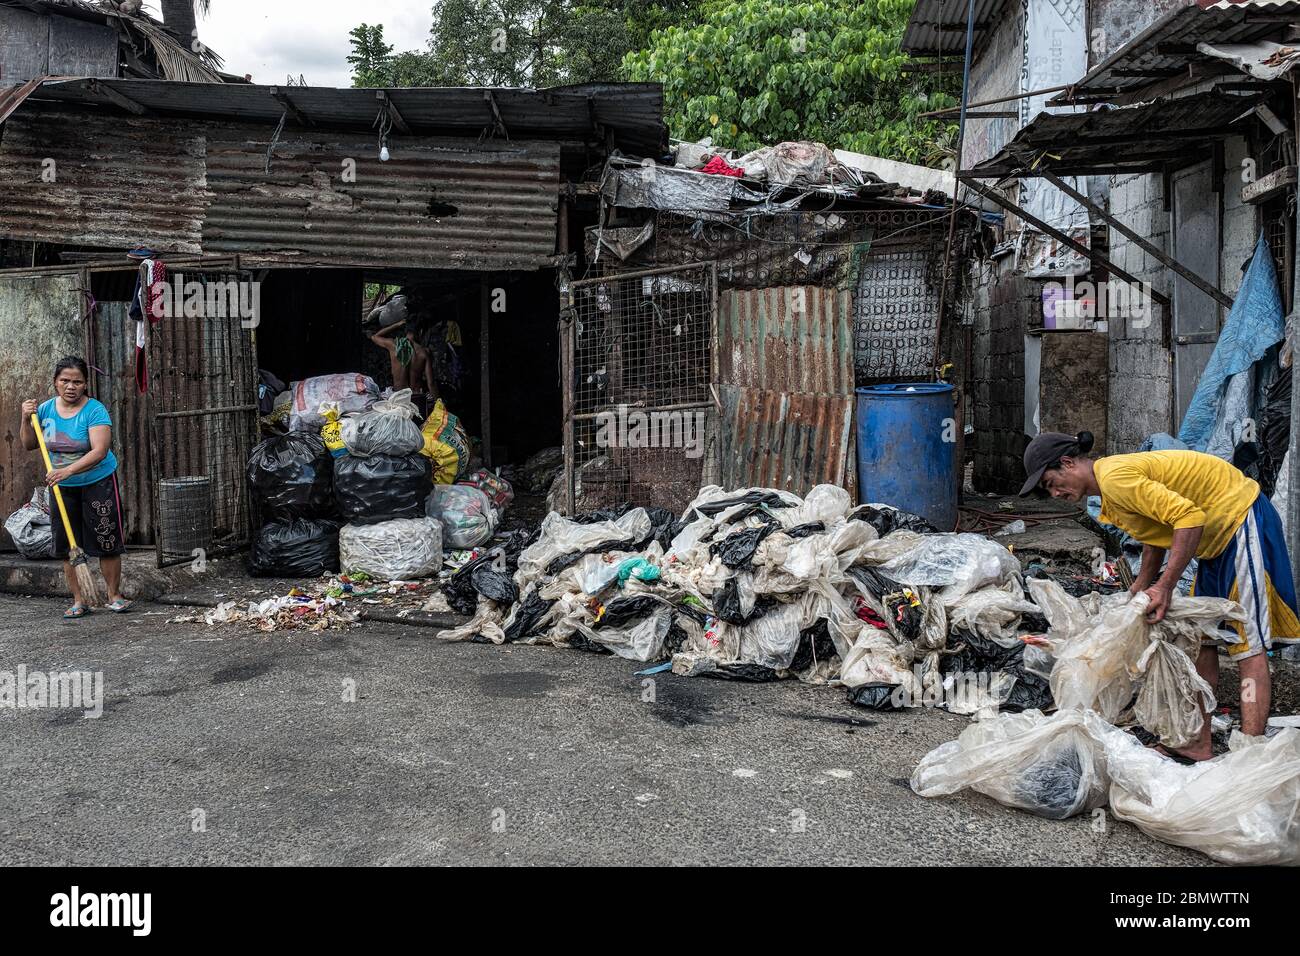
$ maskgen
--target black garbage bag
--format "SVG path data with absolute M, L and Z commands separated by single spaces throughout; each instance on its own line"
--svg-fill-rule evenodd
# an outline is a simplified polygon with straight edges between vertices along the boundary
M 285 521 L 273 521 L 262 526 L 254 535 L 248 561 L 248 572 L 254 576 L 295 578 L 300 577 L 318 577 L 327 573 L 336 573 L 340 570 L 339 551 L 339 522 L 328 519 L 308 519 L 298 518 Z
M 688 637 L 686 630 L 679 624 L 676 616 L 673 617 L 664 641 L 664 654 L 666 658 L 678 653 Z
M 1026 669 L 1023 660 L 1025 645 L 1020 643 L 1012 647 L 1005 647 L 968 629 L 953 629 L 948 638 L 948 647 L 961 647 L 955 654 L 941 656 L 939 664 L 941 674 L 958 672 L 971 674 L 1005 672 L 1017 678 L 1008 697 L 999 708 L 1007 712 L 1019 712 L 1030 709 L 1047 710 L 1054 705 L 1049 682 L 1041 676 Z
M 686 524 L 676 514 L 662 507 L 651 507 L 646 509 L 652 525 L 650 535 L 640 544 L 638 551 L 652 542 L 658 542 L 666 552 L 669 548 L 672 541 Z
M 500 604 L 513 605 L 518 598 L 518 590 L 509 574 L 494 569 L 491 563 L 478 563 L 471 573 L 471 583 L 476 592 Z
M 799 642 L 789 668 L 793 671 L 803 671 L 816 663 L 828 660 L 838 652 L 830 635 L 827 620 L 822 618 L 801 632 Z
M 419 518 L 425 516 L 425 502 L 431 491 L 431 460 L 419 452 L 400 456 L 378 454 L 367 457 L 343 456 L 334 465 L 334 495 L 339 513 L 346 521 L 366 524 L 401 518 Z
M 510 623 L 503 631 L 507 643 L 521 640 L 539 633 L 537 623 L 553 605 L 555 601 L 548 601 L 540 597 L 535 586 L 529 589 L 519 606 L 514 609 L 514 616 Z
M 254 447 L 246 464 L 245 474 L 253 502 L 265 519 L 273 521 L 286 521 L 296 518 L 313 519 L 331 517 L 335 512 L 332 492 L 333 484 L 333 459 L 319 435 L 305 430 L 267 438 Z
M 779 680 L 780 677 L 776 670 L 762 665 L 736 662 L 738 663 L 721 664 L 715 669 L 703 672 L 702 676 L 711 677 L 718 679 L 752 683 L 764 683 Z
M 614 599 L 606 605 L 605 612 L 597 622 L 593 625 L 593 629 L 597 630 L 607 627 L 619 628 L 641 619 L 667 605 L 662 599 L 651 595 L 639 594 Z
M 900 529 L 926 534 L 938 533 L 938 529 L 921 516 L 890 507 L 879 507 L 871 505 L 863 505 L 853 510 L 849 516 L 849 520 L 862 520 L 873 526 L 881 537 Z
M 726 581 L 713 595 L 713 608 L 715 617 L 727 623 L 743 626 L 765 614 L 781 602 L 769 595 L 759 595 L 750 613 L 746 615 L 742 613 L 738 584 L 734 576 Z
M 748 528 L 733 532 L 710 546 L 710 555 L 720 555 L 722 563 L 729 568 L 752 568 L 752 558 L 759 544 L 776 529 L 771 525 L 764 525 L 756 528 Z
M 783 533 L 794 539 L 806 537 L 818 533 L 823 533 L 827 530 L 823 521 L 816 521 L 792 527 L 783 531 Z
M 774 491 L 753 491 L 744 495 L 731 498 L 716 500 L 697 506 L 693 509 L 696 514 L 711 517 L 737 505 L 747 505 L 751 506 L 734 516 L 733 521 L 740 520 L 765 508 L 788 508 L 794 506 Z
M 1262 493 L 1271 497 L 1275 490 L 1283 458 L 1287 451 L 1289 442 L 1292 378 L 1292 368 L 1280 369 L 1277 376 L 1267 389 L 1265 406 L 1261 413 L 1252 440 L 1239 443 L 1234 450 L 1232 461 L 1233 465 L 1260 484 Z
M 848 689 L 847 698 L 850 703 L 863 708 L 880 711 L 892 711 L 905 709 L 898 697 L 899 685 L 875 682 Z

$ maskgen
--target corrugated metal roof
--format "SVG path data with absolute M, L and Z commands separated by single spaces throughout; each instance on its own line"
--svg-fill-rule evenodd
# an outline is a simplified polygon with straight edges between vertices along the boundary
M 1142 106 L 1062 114 L 1041 113 L 1019 132 L 1015 138 L 995 156 L 976 165 L 971 172 L 983 178 L 1001 178 L 1036 166 L 1049 168 L 1058 175 L 1087 175 L 1098 168 L 1111 170 L 1131 166 L 1136 172 L 1160 163 L 1189 164 L 1200 160 L 1199 151 L 1218 139 L 1233 135 L 1233 122 L 1248 112 L 1263 98 L 1260 94 L 1244 95 L 1216 90 Z
M 851 486 L 854 370 L 851 293 L 809 285 L 725 291 L 719 304 L 717 340 L 722 484 L 727 487 L 773 486 L 803 494 L 821 482 Z
M 42 79 L 34 79 L 25 83 L 14 86 L 0 87 L 0 123 L 4 122 L 28 97 L 40 87 L 43 81 Z
M 915 56 L 964 55 L 968 13 L 968 0 L 917 0 L 916 6 L 903 34 L 901 46 L 903 52 Z M 996 25 L 1007 0 L 975 0 L 975 36 L 977 44 L 981 34 Z
M 1284 41 L 1288 25 L 1300 24 L 1300 2 L 1238 4 L 1205 8 L 1193 5 L 1176 9 L 1161 18 L 1091 70 L 1071 89 L 1055 98 L 1054 103 L 1084 102 L 1108 99 L 1134 92 L 1153 83 L 1188 71 L 1190 63 L 1219 62 L 1195 49 L 1198 43 L 1248 43 L 1268 39 Z
M 421 268 L 532 269 L 543 267 L 555 252 L 560 144 L 552 142 L 511 142 L 412 137 L 392 142 L 392 160 L 380 163 L 371 135 L 306 131 L 286 132 L 273 149 L 269 173 L 266 168 L 270 129 L 239 125 L 23 111 L 11 118 L 0 146 L 0 236 L 110 248 L 145 244 L 162 252 L 239 253 L 248 265 L 308 264 Z M 45 159 L 54 160 L 54 181 L 42 181 Z
M 293 111 L 318 128 L 372 130 L 382 105 L 379 94 L 384 93 L 413 135 L 473 135 L 494 131 L 497 139 L 596 140 L 608 128 L 618 149 L 639 156 L 658 156 L 667 150 L 667 130 L 664 121 L 661 84 L 591 84 L 544 89 L 428 88 L 371 89 L 192 83 L 138 79 L 99 80 L 48 80 L 38 94 L 39 99 L 105 108 L 115 113 L 125 113 L 113 96 L 127 98 L 150 113 L 276 125 L 287 109 L 280 96 L 292 103 L 287 126 L 300 125 Z M 391 138 L 398 142 L 405 136 L 398 127 Z

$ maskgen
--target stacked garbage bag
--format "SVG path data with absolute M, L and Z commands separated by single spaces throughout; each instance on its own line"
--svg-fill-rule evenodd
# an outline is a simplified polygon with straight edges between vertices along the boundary
M 422 454 L 425 440 L 417 421 L 418 409 L 410 399 L 410 390 L 400 390 L 387 399 L 372 403 L 364 412 L 341 419 L 340 438 L 348 453 L 335 460 L 333 494 L 338 514 L 345 523 L 340 533 L 340 562 L 344 571 L 365 573 L 386 580 L 417 578 L 435 574 L 442 564 L 442 538 L 440 525 L 426 516 L 425 503 L 430 491 L 432 468 L 429 458 Z
M 440 633 L 443 638 L 542 643 L 608 652 L 641 662 L 671 661 L 675 673 L 757 681 L 790 677 L 845 686 L 863 706 L 922 707 L 935 695 L 959 713 L 1051 706 L 1046 677 L 1016 632 L 1022 615 L 1037 610 L 1024 593 L 1018 562 L 1004 546 L 976 534 L 939 534 L 921 519 L 882 505 L 855 506 L 844 489 L 823 484 L 803 498 L 782 490 L 705 488 L 680 517 L 660 509 L 613 508 L 571 518 L 548 513 L 534 539 L 458 573 L 447 590 L 453 608 L 474 616 L 465 626 Z M 999 673 L 967 693 L 944 694 L 944 683 L 957 684 L 955 665 Z
M 333 495 L 333 458 L 319 435 L 310 431 L 299 431 L 267 438 L 253 449 L 246 466 L 246 478 L 254 504 L 264 521 L 253 538 L 249 561 L 250 573 L 261 576 L 312 577 L 339 571 L 339 522 L 336 517 Z
M 1049 682 L 1058 710 L 1049 716 L 1036 709 L 1017 714 L 1000 714 L 969 726 L 958 738 L 926 755 L 910 781 L 915 792 L 932 798 L 970 788 L 1008 805 L 1057 820 L 1109 806 L 1111 813 L 1163 841 L 1193 848 L 1225 863 L 1300 865 L 1300 731 L 1286 727 L 1270 738 L 1232 734 L 1227 754 L 1189 766 L 1172 761 L 1121 728 L 1129 723 L 1140 725 L 1172 749 L 1196 740 L 1204 711 L 1216 705 L 1212 688 L 1197 674 L 1194 662 L 1203 639 L 1216 639 L 1221 622 L 1241 622 L 1245 614 L 1237 603 L 1216 598 L 1174 597 L 1162 622 L 1148 623 L 1146 595 L 1070 596 L 1055 582 L 1030 580 L 1029 591 L 1051 625 L 1045 638 Z

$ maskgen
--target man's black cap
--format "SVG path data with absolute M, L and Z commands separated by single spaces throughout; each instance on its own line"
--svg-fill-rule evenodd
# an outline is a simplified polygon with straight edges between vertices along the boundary
M 1019 495 L 1026 496 L 1037 487 L 1045 471 L 1054 465 L 1064 456 L 1078 456 L 1086 450 L 1081 447 L 1081 436 L 1054 432 L 1043 432 L 1029 442 L 1024 454 L 1024 465 L 1028 478 Z M 1091 448 L 1091 440 L 1087 445 Z

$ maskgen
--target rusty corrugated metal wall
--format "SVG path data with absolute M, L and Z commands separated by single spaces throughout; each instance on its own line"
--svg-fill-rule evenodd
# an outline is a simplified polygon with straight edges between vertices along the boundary
M 119 489 L 122 496 L 128 544 L 141 545 L 153 544 L 154 539 L 152 504 L 154 477 L 150 456 L 149 432 L 152 408 L 149 394 L 139 395 L 134 376 L 135 322 L 128 317 L 129 302 L 100 302 L 92 330 L 93 342 L 92 376 L 95 397 L 108 408 L 113 424 L 113 448 L 119 464 Z
M 785 489 L 802 495 L 819 483 L 839 484 L 854 493 L 856 485 L 853 457 L 854 384 L 852 303 L 850 291 L 810 286 L 791 286 L 749 290 L 728 290 L 720 296 L 717 333 L 718 387 L 721 406 L 720 469 L 724 488 L 759 486 Z
M 271 151 L 272 129 L 228 123 L 110 117 L 81 113 L 19 111 L 8 120 L 0 147 L 0 235 L 20 239 L 111 248 L 144 244 L 166 253 L 239 253 L 248 267 L 304 264 L 490 270 L 543 268 L 555 253 L 560 166 L 559 143 L 411 137 L 392 143 L 392 160 L 380 163 L 375 136 L 296 130 L 284 133 Z
M 3 413 L 3 442 L 0 446 L 0 522 L 28 500 L 45 471 L 38 452 L 23 449 L 18 426 L 21 402 L 29 397 L 42 401 L 52 396 L 52 374 L 55 361 L 65 355 L 81 355 L 84 351 L 82 273 L 75 272 L 27 276 L 0 275 L 0 408 Z M 11 538 L 0 527 L 0 547 L 12 548 Z

